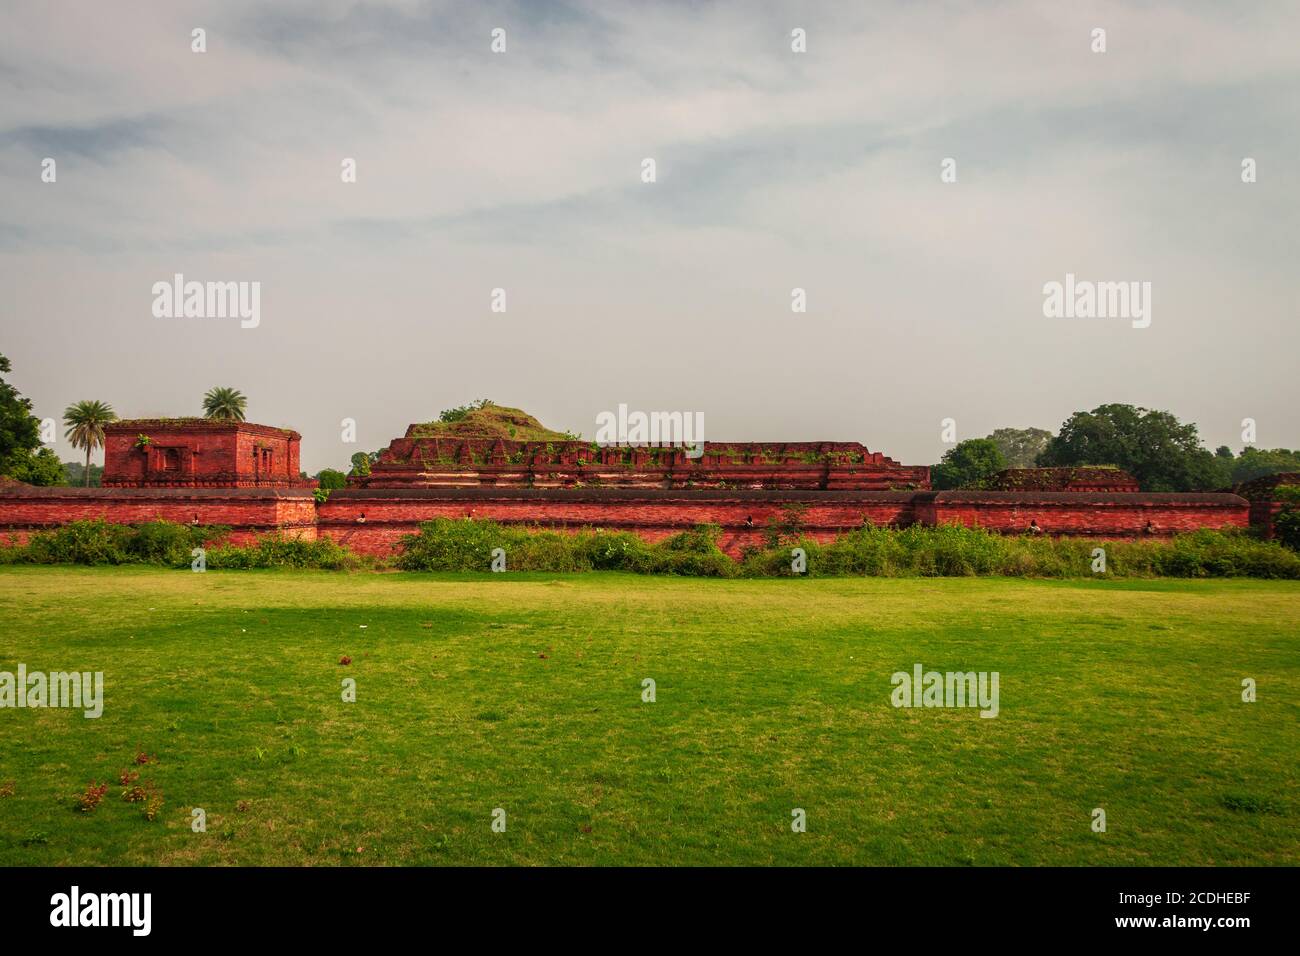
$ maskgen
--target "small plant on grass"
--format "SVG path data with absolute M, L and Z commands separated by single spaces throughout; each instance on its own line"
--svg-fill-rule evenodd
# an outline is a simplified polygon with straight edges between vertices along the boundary
M 79 809 L 83 812 L 89 813 L 94 811 L 102 801 L 108 789 L 108 783 L 99 784 L 93 780 L 78 799 Z

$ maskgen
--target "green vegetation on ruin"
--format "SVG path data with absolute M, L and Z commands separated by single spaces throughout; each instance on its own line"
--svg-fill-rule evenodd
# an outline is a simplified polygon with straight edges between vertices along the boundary
M 578 436 L 546 428 L 535 417 L 520 409 L 500 406 L 485 399 L 467 406 L 442 412 L 442 420 L 413 425 L 410 431 L 411 437 L 432 438 L 479 439 L 483 438 L 513 441 L 548 442 L 560 442 L 575 440 Z

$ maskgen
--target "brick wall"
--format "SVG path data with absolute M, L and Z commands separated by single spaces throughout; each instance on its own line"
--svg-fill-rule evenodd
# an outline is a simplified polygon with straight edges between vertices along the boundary
M 747 545 L 761 546 L 768 521 L 785 521 L 788 505 L 799 508 L 799 520 L 810 536 L 824 541 L 869 522 L 879 525 L 905 525 L 912 522 L 911 492 L 699 491 L 680 492 L 663 489 L 519 489 L 462 488 L 456 489 L 378 489 L 337 491 L 318 509 L 319 532 L 363 553 L 388 554 L 403 534 L 416 533 L 419 523 L 435 517 L 489 519 L 505 524 L 539 525 L 548 528 L 576 530 L 586 526 L 633 531 L 652 541 L 707 523 L 721 525 L 723 549 L 736 556 Z
M 651 541 L 706 523 L 722 526 L 721 546 L 735 557 L 747 546 L 762 546 L 768 522 L 784 523 L 796 515 L 807 535 L 823 542 L 869 522 L 877 526 L 957 523 L 1012 534 L 1024 533 L 1033 521 L 1047 534 L 1129 537 L 1207 528 L 1247 527 L 1252 517 L 1251 503 L 1233 494 L 1113 494 L 1057 492 L 933 492 L 762 490 L 690 490 L 615 488 L 552 489 L 445 488 L 441 489 L 351 489 L 333 492 L 327 502 L 317 507 L 310 491 L 281 489 L 97 489 L 0 487 L 0 534 L 25 535 L 73 520 L 99 518 L 124 524 L 160 519 L 232 526 L 237 541 L 275 530 L 308 537 L 327 536 L 364 554 L 389 555 L 403 535 L 417 532 L 419 523 L 436 517 L 490 519 L 503 523 L 572 530 L 588 526 L 632 531 Z
M 1128 537 L 1147 534 L 1166 535 L 1203 528 L 1244 528 L 1250 524 L 1250 503 L 1234 494 L 1121 493 L 950 491 L 918 494 L 915 509 L 918 521 L 927 524 L 959 524 L 977 526 L 1003 533 L 1024 533 L 1034 521 L 1044 533 L 1084 536 Z
M 99 519 L 126 524 L 163 520 L 186 524 L 221 525 L 232 527 L 231 540 L 238 542 L 250 540 L 257 534 L 278 531 L 295 536 L 316 538 L 315 501 L 309 490 L 244 489 L 176 489 L 26 488 L 0 487 L 0 535 L 24 542 L 31 532 L 51 529 L 72 521 Z

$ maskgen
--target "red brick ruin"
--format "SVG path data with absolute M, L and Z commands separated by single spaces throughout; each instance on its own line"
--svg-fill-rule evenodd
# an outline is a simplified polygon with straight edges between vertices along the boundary
M 104 488 L 279 488 L 310 487 L 312 483 L 300 477 L 299 446 L 301 436 L 296 431 L 241 422 L 200 419 L 141 419 L 118 421 L 105 427 L 105 460 L 102 484 Z
M 1160 536 L 1201 528 L 1244 528 L 1253 523 L 1270 527 L 1277 510 L 1265 481 L 1234 493 L 1162 494 L 1140 492 L 1131 476 L 1112 468 L 1012 469 L 995 476 L 989 491 L 932 491 L 926 466 L 906 466 L 854 442 L 708 443 L 696 459 L 681 448 L 599 447 L 584 441 L 521 441 L 469 436 L 427 436 L 427 426 L 413 425 L 386 448 L 368 475 L 355 477 L 320 504 L 299 472 L 299 433 L 260 425 L 192 419 L 149 419 L 117 422 L 107 429 L 103 488 L 37 488 L 13 484 L 0 486 L 0 534 L 24 541 L 31 532 L 89 517 L 130 524 L 155 519 L 232 527 L 236 542 L 272 531 L 311 538 L 323 535 L 365 554 L 390 555 L 423 522 L 437 517 L 487 519 L 510 524 L 574 530 L 587 526 L 632 531 L 651 541 L 709 522 L 722 527 L 721 545 L 733 556 L 763 543 L 766 526 L 796 516 L 804 533 L 822 542 L 867 524 L 898 527 L 955 523 L 1011 534 L 1030 532 L 1108 538 Z

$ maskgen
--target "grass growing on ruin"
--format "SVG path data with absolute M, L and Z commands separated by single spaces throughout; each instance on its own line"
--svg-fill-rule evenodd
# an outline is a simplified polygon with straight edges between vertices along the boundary
M 0 670 L 104 670 L 106 705 L 98 721 L 64 710 L 0 710 L 0 864 L 1289 864 L 1299 864 L 1300 588 L 1294 582 L 951 579 L 706 580 L 622 575 L 361 574 L 18 566 L 0 568 Z M 982 720 L 974 710 L 893 709 L 889 675 L 919 662 L 928 669 L 1000 672 L 1000 716 Z M 163 801 L 152 823 L 117 781 L 122 770 L 137 771 Z M 92 781 L 110 783 L 100 805 L 86 813 L 77 802 Z M 192 807 L 207 810 L 207 833 L 190 832 Z M 1241 702 L 1242 677 L 1258 681 L 1258 702 Z M 791 833 L 791 809 L 807 811 L 808 833 Z M 357 680 L 357 703 L 340 701 L 342 678 Z M 1091 832 L 1093 808 L 1106 809 L 1108 833 Z M 657 681 L 657 702 L 642 703 L 642 679 Z M 505 834 L 489 827 L 496 807 L 507 811 Z

